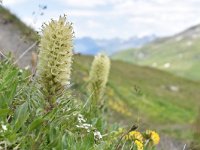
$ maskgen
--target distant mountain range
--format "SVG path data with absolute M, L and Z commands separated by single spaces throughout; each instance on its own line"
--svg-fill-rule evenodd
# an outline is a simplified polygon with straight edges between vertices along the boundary
M 120 39 L 121 38 L 105 39 L 94 39 L 90 37 L 86 37 L 75 39 L 75 52 L 84 54 L 93 55 L 97 54 L 99 52 L 103 52 L 108 54 L 109 55 L 113 54 L 121 50 L 123 50 L 129 48 L 137 48 L 143 46 L 143 45 L 151 42 L 156 39 L 156 36 L 154 35 L 148 35 L 150 36 L 138 37 L 133 37 L 126 40 Z
M 196 25 L 180 33 L 173 36 L 163 38 L 159 38 L 152 42 L 140 48 L 133 48 L 122 51 L 116 53 L 111 57 L 114 59 L 122 60 L 137 64 L 142 65 L 153 67 L 171 72 L 184 77 L 195 80 L 200 80 L 200 29 L 200 25 Z

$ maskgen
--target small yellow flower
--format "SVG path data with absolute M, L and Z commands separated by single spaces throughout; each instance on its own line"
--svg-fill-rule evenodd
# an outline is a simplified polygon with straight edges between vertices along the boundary
M 143 140 L 143 137 L 141 133 L 137 131 L 132 131 L 128 133 L 125 137 L 126 140 L 137 140 L 141 142 L 142 144 Z
M 159 143 L 160 139 L 159 134 L 156 132 L 151 130 L 147 130 L 146 133 L 150 140 L 152 141 L 153 145 L 157 145 Z
M 141 141 L 137 140 L 135 140 L 135 145 L 137 146 L 137 150 L 143 150 L 143 143 Z

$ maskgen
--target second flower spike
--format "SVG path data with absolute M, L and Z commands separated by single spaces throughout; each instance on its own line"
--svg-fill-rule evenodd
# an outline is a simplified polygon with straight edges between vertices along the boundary
M 104 92 L 108 78 L 109 73 L 110 69 L 110 60 L 107 55 L 101 54 L 97 54 L 99 55 L 95 56 L 90 72 L 90 78 L 89 89 L 93 105 L 100 105 L 102 104 L 102 100 L 104 93 Z

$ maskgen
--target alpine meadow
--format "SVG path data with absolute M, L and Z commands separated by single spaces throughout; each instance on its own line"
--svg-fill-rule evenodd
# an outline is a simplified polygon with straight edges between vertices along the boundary
M 0 150 L 121 150 L 200 150 L 200 79 L 199 38 L 200 34 L 198 25 L 173 36 L 165 37 L 142 41 L 140 47 L 131 47 L 128 49 L 115 51 L 111 54 L 106 52 L 110 50 L 99 51 L 93 55 L 87 55 L 82 52 L 76 51 L 75 47 L 82 47 L 76 45 L 78 31 L 74 30 L 83 24 L 71 23 L 71 13 L 58 16 L 43 23 L 39 32 L 22 21 L 20 17 L 16 15 L 3 5 L 6 0 L 0 4 Z M 39 5 L 40 11 L 48 8 L 44 6 Z M 103 45 L 104 40 L 98 40 Z M 38 13 L 42 15 L 43 11 Z M 88 9 L 92 6 L 88 5 Z

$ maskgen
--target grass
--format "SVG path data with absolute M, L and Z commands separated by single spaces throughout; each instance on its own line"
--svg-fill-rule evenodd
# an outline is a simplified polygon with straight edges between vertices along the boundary
M 127 109 L 131 114 L 131 116 L 121 113 L 121 115 L 114 115 L 113 121 L 116 122 L 120 120 L 127 126 L 134 123 L 138 123 L 138 119 L 141 124 L 151 126 L 156 129 L 160 129 L 161 133 L 165 133 L 168 132 L 168 134 L 175 137 L 175 138 L 189 140 L 185 138 L 192 137 L 191 126 L 196 116 L 199 103 L 200 84 L 186 79 L 177 77 L 172 74 L 146 67 L 142 67 L 127 63 L 119 61 L 112 61 L 111 73 L 107 91 L 108 101 L 122 102 L 124 109 Z M 92 57 L 88 56 L 76 56 L 74 62 L 75 62 L 73 70 L 78 70 L 73 73 L 73 82 L 75 87 L 82 91 L 87 87 L 87 80 L 89 68 L 90 64 L 91 66 Z M 179 91 L 175 92 L 170 90 L 169 87 L 173 85 L 178 87 Z M 174 129 L 174 125 L 181 126 L 177 129 Z M 115 114 L 120 114 L 115 108 L 114 111 Z M 167 129 L 163 129 L 166 125 Z M 110 106 L 111 111 L 113 106 Z M 186 129 L 183 128 L 187 125 Z M 112 94 L 109 93 L 112 91 Z M 184 129 L 184 133 L 182 130 Z
M 195 30 L 191 29 L 186 31 L 188 32 L 192 32 L 193 33 L 189 36 L 185 34 L 185 32 L 178 35 L 167 38 L 161 39 L 151 43 L 141 48 L 137 49 L 129 49 L 118 53 L 114 55 L 113 54 L 113 59 L 116 59 L 125 61 L 138 64 L 141 65 L 153 67 L 173 73 L 179 76 L 187 78 L 195 81 L 200 80 L 199 61 L 200 46 L 199 37 L 194 38 L 193 35 L 195 36 L 197 34 Z M 168 63 L 170 63 L 170 67 L 165 67 L 163 66 Z
M 96 112 L 91 112 L 96 114 L 97 117 L 93 118 L 94 114 L 91 115 L 90 100 L 88 104 L 88 98 L 86 87 L 88 83 L 83 80 L 83 77 L 87 77 L 87 70 L 83 64 L 78 64 L 83 60 L 90 60 L 93 58 L 83 56 L 85 57 L 75 57 L 75 61 L 73 71 L 74 82 L 73 86 L 65 91 L 62 96 L 60 96 L 57 104 L 49 108 L 49 101 L 45 97 L 44 93 L 41 92 L 39 83 L 33 77 L 28 70 L 23 70 L 13 65 L 11 60 L 1 60 L 0 63 L 0 127 L 1 130 L 0 135 L 0 146 L 5 149 L 51 149 L 51 148 L 58 149 L 64 149 L 68 148 L 76 150 L 91 149 L 99 150 L 104 149 L 114 150 L 116 145 L 120 142 L 118 140 L 126 131 L 126 129 L 118 133 L 117 128 L 121 126 L 122 127 L 127 124 L 118 124 L 125 115 L 128 120 L 126 113 L 114 112 L 116 118 L 112 121 L 119 121 L 118 123 L 108 124 L 107 120 L 112 120 L 109 119 L 112 106 L 104 113 Z M 109 84 L 106 100 L 112 98 L 114 104 L 118 103 L 122 110 L 127 108 L 125 102 L 121 101 L 121 98 L 125 98 L 121 92 L 116 93 L 116 89 Z M 126 147 L 134 146 L 131 138 L 126 143 Z M 96 139 L 95 133 L 102 134 L 104 138 Z M 84 117 L 80 120 L 80 115 Z M 124 138 L 121 143 L 122 145 L 124 142 Z M 118 108 L 113 110 L 119 110 Z M 122 118 L 119 118 L 120 114 Z M 81 71 L 83 74 L 80 75 Z M 80 96 L 77 95 L 79 92 Z M 118 98 L 115 94 L 119 96 Z M 92 127 L 85 126 L 87 125 Z M 129 129 L 130 125 L 128 125 Z

